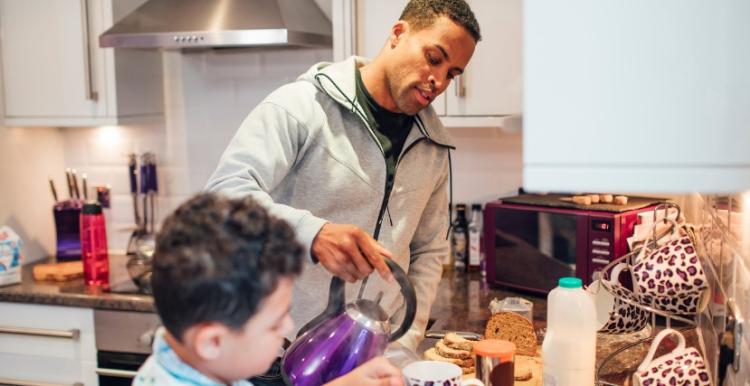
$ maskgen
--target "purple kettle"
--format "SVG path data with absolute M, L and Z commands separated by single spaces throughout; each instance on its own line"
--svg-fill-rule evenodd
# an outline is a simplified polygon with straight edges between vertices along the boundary
M 400 287 L 406 308 L 404 318 L 400 326 L 395 332 L 391 333 L 391 324 L 388 316 L 376 300 L 363 299 L 344 305 L 344 281 L 336 276 L 331 280 L 328 304 L 324 312 L 301 328 L 297 338 L 287 350 L 282 360 L 282 375 L 286 384 L 294 386 L 319 386 L 347 373 L 372 358 L 383 354 L 389 342 L 395 341 L 407 332 L 414 320 L 416 309 L 416 296 L 414 288 L 402 268 L 389 259 L 385 260 Z

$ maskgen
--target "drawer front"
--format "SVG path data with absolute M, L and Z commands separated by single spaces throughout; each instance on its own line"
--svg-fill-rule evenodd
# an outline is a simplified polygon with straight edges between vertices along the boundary
M 79 361 L 96 362 L 96 353 L 93 323 L 93 313 L 92 309 L 13 303 L 0 303 L 0 355 L 4 354 L 31 357 L 58 358 Z
M 0 352 L 0 384 L 23 385 L 76 386 L 98 386 L 98 381 L 95 370 L 96 366 L 95 362 L 79 361 L 72 359 L 41 357 L 43 356 L 13 355 Z

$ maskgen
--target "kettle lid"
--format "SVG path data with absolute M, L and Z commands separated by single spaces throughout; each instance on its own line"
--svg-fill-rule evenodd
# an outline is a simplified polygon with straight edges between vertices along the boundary
M 358 324 L 367 329 L 377 334 L 390 334 L 391 325 L 388 316 L 383 309 L 377 302 L 367 299 L 361 299 L 353 303 L 347 304 L 346 311 L 347 315 Z

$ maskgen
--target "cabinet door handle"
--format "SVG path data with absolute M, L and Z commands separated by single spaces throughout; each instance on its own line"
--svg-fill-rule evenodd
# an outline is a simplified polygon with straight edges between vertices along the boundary
M 56 330 L 32 328 L 14 327 L 8 327 L 0 326 L 0 334 L 10 334 L 34 336 L 44 337 L 63 338 L 77 340 L 80 335 L 80 330 L 76 329 L 66 330 Z
M 95 372 L 99 375 L 112 377 L 133 379 L 137 375 L 137 371 L 123 370 L 104 368 L 96 368 Z
M 88 18 L 89 14 L 88 9 L 88 0 L 81 0 L 81 14 L 83 35 L 84 57 L 85 92 L 87 100 L 96 101 L 98 98 L 98 93 L 94 90 L 93 81 L 91 59 L 91 54 L 89 38 L 89 25 Z
M 456 78 L 455 91 L 455 96 L 461 98 L 461 97 L 465 97 L 466 93 L 466 88 L 464 80 L 465 73 L 460 75 Z
M 0 385 L 19 386 L 83 386 L 83 383 L 78 382 L 68 385 L 48 383 L 37 382 L 18 380 L 4 378 L 0 378 Z

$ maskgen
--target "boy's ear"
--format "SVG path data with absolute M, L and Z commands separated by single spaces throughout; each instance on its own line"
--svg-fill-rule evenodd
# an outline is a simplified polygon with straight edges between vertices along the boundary
M 221 353 L 221 346 L 225 336 L 228 332 L 226 327 L 218 323 L 207 323 L 196 326 L 193 335 L 193 340 L 192 344 L 194 348 L 194 352 L 203 360 L 214 360 L 220 357 Z
M 390 48 L 395 48 L 398 44 L 403 38 L 405 33 L 408 31 L 409 27 L 408 22 L 401 20 L 399 20 L 392 26 L 388 40 Z

